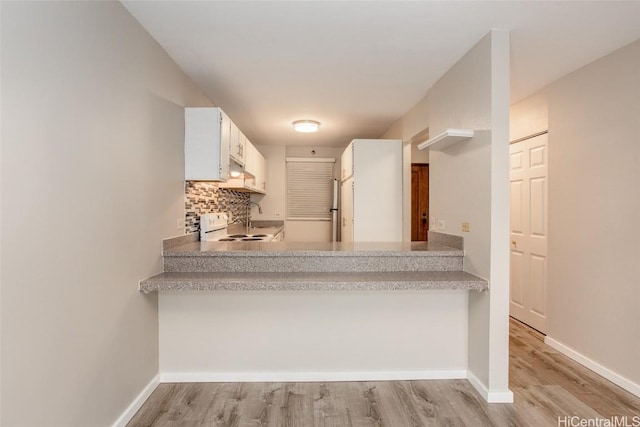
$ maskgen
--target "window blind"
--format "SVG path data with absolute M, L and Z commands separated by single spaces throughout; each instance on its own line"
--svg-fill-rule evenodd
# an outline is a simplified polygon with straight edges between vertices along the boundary
M 332 197 L 335 159 L 329 158 L 324 159 L 316 158 L 307 159 L 303 158 L 287 158 L 286 164 L 287 168 L 287 219 L 296 220 L 331 220 L 331 209 Z

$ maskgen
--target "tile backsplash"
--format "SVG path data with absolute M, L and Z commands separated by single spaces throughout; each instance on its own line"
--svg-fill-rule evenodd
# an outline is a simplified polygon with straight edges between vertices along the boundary
M 200 215 L 213 212 L 225 212 L 230 213 L 234 222 L 246 221 L 247 210 L 246 208 L 250 198 L 249 193 L 242 192 L 221 188 L 214 182 L 185 181 L 185 208 L 186 213 L 185 230 L 186 233 L 199 232 L 200 228 Z

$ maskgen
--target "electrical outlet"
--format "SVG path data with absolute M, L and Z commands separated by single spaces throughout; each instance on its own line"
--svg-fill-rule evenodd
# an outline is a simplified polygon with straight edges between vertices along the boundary
M 468 222 L 463 222 L 461 226 L 461 230 L 464 232 L 470 232 L 470 223 Z
M 444 231 L 445 229 L 445 220 L 441 219 L 437 220 L 437 229 L 440 231 Z
M 176 221 L 176 227 L 179 231 L 179 229 L 184 229 L 185 227 L 185 219 L 183 218 L 178 218 Z

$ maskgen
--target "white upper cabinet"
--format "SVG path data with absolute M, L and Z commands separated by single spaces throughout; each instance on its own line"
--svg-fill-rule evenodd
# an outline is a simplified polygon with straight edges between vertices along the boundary
M 220 108 L 213 107 L 205 108 L 185 108 L 185 180 L 204 181 L 216 181 L 221 183 L 219 187 L 237 189 L 241 191 L 247 191 L 265 193 L 266 189 L 266 163 L 264 158 L 255 148 L 241 131 Z M 230 177 L 230 172 L 239 172 L 235 175 Z
M 229 174 L 229 151 L 231 136 L 231 121 L 220 108 L 185 108 L 185 180 L 206 181 L 226 181 Z
M 249 140 L 246 140 L 244 150 L 244 163 L 243 176 L 229 179 L 228 182 L 219 184 L 220 188 L 228 188 L 246 192 L 266 194 L 266 161 L 264 157 Z
M 245 187 L 253 192 L 266 193 L 266 161 L 264 157 L 255 147 L 251 142 L 247 141 L 246 150 L 245 177 Z
M 257 150 L 253 144 L 248 140 L 245 149 L 245 168 L 244 166 L 245 175 L 248 174 L 254 177 L 256 168 L 256 156 Z
M 341 180 L 344 180 L 348 178 L 353 175 L 353 156 L 354 144 L 352 141 L 347 147 L 344 151 L 341 156 Z
M 254 183 L 255 183 L 255 190 L 260 193 L 266 193 L 266 161 L 264 157 L 260 152 L 256 150 L 256 163 Z
M 230 151 L 230 157 L 237 163 L 242 166 L 246 165 L 245 164 L 245 147 L 247 139 L 245 135 L 238 128 L 232 121 L 231 128 Z

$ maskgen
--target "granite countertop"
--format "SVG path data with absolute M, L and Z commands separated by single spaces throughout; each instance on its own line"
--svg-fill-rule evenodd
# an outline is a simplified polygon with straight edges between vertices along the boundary
M 483 291 L 488 289 L 488 281 L 462 271 L 462 259 L 464 255 L 462 238 L 438 233 L 430 233 L 430 242 L 199 242 L 198 232 L 163 240 L 163 255 L 165 259 L 165 272 L 141 281 L 139 285 L 139 290 L 146 293 L 158 291 L 229 291 L 233 290 L 280 291 L 351 291 L 374 290 L 468 290 Z M 247 230 L 239 224 L 229 229 L 229 233 L 273 234 L 282 230 L 283 224 L 271 223 Z
M 262 242 L 258 241 L 246 242 L 237 241 L 233 242 L 200 242 L 198 232 L 187 234 L 163 240 L 163 256 L 176 257 L 218 256 L 243 257 L 251 256 L 256 257 L 305 257 L 309 256 L 320 257 L 333 257 L 337 256 L 360 257 L 378 256 L 397 257 L 435 256 L 442 257 L 460 257 L 464 256 L 462 237 L 430 232 L 429 242 L 290 242 L 286 241 L 274 242 Z M 247 230 L 242 224 L 235 224 L 229 227 L 229 234 L 239 233 L 252 234 L 275 234 L 284 229 L 284 221 L 253 221 L 256 226 Z
M 273 272 L 213 272 L 193 273 L 166 272 L 139 282 L 139 290 L 145 293 L 160 291 L 327 291 L 424 290 L 468 290 L 483 291 L 488 288 L 487 281 L 462 271 L 431 271 L 427 272 L 389 272 L 317 273 L 303 272 L 295 273 Z
M 374 253 L 378 256 L 401 256 L 405 257 L 422 256 L 446 256 L 457 257 L 465 255 L 463 250 L 433 243 L 417 242 L 360 242 L 356 243 L 336 242 L 208 242 L 193 241 L 176 246 L 165 248 L 162 255 L 169 256 L 276 256 L 282 257 L 293 256 L 297 257 L 306 256 L 324 257 L 329 256 L 342 256 L 363 257 L 370 256 Z

